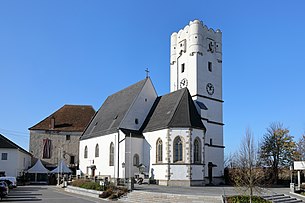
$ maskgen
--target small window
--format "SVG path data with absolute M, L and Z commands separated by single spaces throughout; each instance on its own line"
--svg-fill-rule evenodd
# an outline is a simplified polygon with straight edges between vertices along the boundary
M 210 140 L 210 145 L 213 145 L 213 141 L 211 137 Z
M 2 153 L 1 158 L 1 160 L 8 160 L 8 153 Z
M 75 156 L 70 156 L 70 164 L 75 164 Z
M 181 72 L 182 74 L 185 70 L 185 66 L 184 62 L 181 66 Z
M 70 140 L 70 135 L 66 135 L 66 139 L 67 141 Z
M 135 154 L 133 158 L 133 166 L 139 166 L 139 155 L 137 154 Z
M 208 62 L 208 69 L 211 73 L 212 71 L 212 62 Z
M 110 151 L 109 156 L 109 166 L 114 166 L 114 146 L 113 142 L 111 142 L 109 150 Z
M 85 146 L 84 153 L 84 158 L 88 158 L 88 150 L 87 146 Z
M 135 120 L 135 124 L 138 124 L 139 122 L 137 118 Z
M 163 147 L 162 140 L 160 138 L 157 140 L 156 149 L 157 147 L 156 152 L 156 162 L 158 163 L 162 163 L 163 157 L 162 157 L 163 155 L 163 151 L 162 153 L 163 149 Z
M 147 98 L 145 98 L 145 102 L 147 102 Z
M 99 146 L 100 145 L 96 144 L 95 151 L 95 157 L 99 157 Z
M 201 163 L 201 143 L 199 139 L 200 138 L 196 138 L 194 142 L 194 163 Z

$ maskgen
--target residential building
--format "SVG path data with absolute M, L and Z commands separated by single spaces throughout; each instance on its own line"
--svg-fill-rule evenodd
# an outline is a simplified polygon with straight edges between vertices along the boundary
M 27 151 L 16 144 L 4 136 L 0 134 L 0 176 L 10 176 L 17 177 L 23 175 L 23 172 L 28 169 L 28 168 L 31 164 L 31 157 L 32 155 Z

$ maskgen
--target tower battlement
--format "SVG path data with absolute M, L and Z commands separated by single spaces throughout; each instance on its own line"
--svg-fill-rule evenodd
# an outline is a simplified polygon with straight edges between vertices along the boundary
M 222 52 L 222 32 L 218 28 L 215 32 L 212 28 L 209 28 L 200 21 L 195 19 L 194 21 L 190 21 L 188 25 L 187 25 L 182 29 L 177 32 L 172 33 L 171 38 L 171 61 L 170 59 L 171 64 L 175 63 L 177 58 L 182 52 L 192 54 L 197 53 L 201 55 L 206 54 L 204 53 L 208 51 L 215 52 L 221 54 Z

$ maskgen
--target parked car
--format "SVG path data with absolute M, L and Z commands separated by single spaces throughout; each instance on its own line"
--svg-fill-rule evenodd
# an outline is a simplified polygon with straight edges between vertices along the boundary
M 0 180 L 6 183 L 9 189 L 13 189 L 13 183 L 9 180 L 5 180 L 7 179 L 4 180 Z
M 7 183 L 4 181 L 0 181 L 0 197 L 1 201 L 3 198 L 4 197 L 8 195 L 9 189 Z
M 0 181 L 6 180 L 10 180 L 8 181 L 12 182 L 12 185 L 15 189 L 17 186 L 17 182 L 16 177 L 12 177 L 6 176 L 4 177 L 0 177 Z

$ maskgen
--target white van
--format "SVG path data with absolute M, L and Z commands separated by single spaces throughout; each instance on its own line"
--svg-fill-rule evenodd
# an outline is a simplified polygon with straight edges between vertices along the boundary
M 15 189 L 17 186 L 17 184 L 16 177 L 0 177 L 0 181 L 3 180 L 8 180 L 12 182 L 12 185 Z

